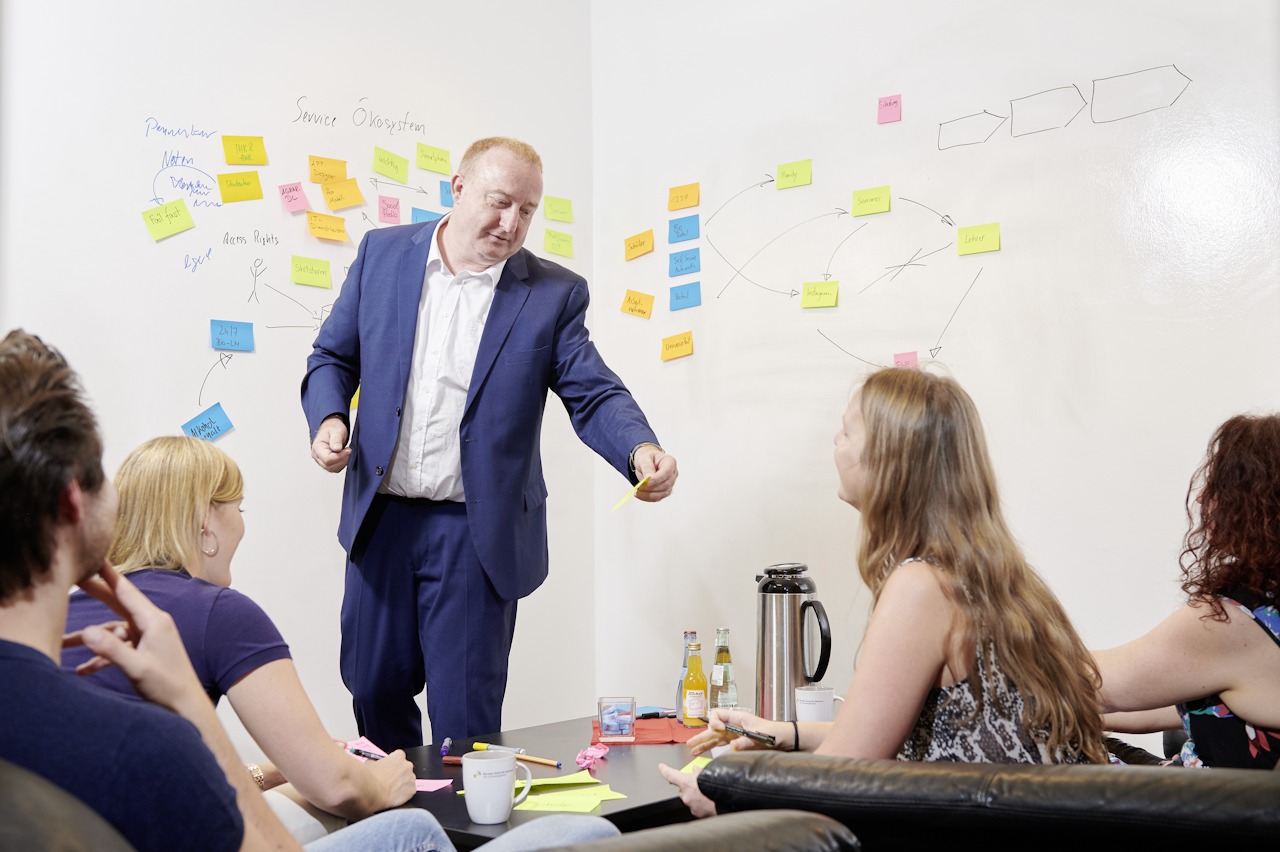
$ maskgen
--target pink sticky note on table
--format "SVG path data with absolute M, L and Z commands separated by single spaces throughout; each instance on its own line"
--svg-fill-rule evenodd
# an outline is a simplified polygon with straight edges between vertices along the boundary
M 415 780 L 415 787 L 417 792 L 430 792 L 451 786 L 453 780 L 449 779 L 423 779 L 419 778 Z
M 289 184 L 279 185 L 279 191 L 282 203 L 288 212 L 298 212 L 308 210 L 309 206 L 307 198 L 300 182 L 295 182 Z
M 894 95 L 878 98 L 878 112 L 877 123 L 882 124 L 900 121 L 902 108 L 901 95 Z
M 898 353 L 894 355 L 894 366 L 900 368 L 905 368 L 914 369 L 918 368 L 918 354 L 915 350 L 910 352 Z
M 381 196 L 380 194 L 378 207 L 379 211 L 379 221 L 392 224 L 400 224 L 401 220 L 400 213 L 400 199 L 395 197 Z

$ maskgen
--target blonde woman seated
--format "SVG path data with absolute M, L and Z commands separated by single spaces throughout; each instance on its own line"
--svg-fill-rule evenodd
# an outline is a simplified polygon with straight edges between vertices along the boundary
M 1190 766 L 1280 769 L 1280 572 L 1280 413 L 1266 416 L 1236 416 L 1223 423 L 1212 437 L 1205 460 L 1193 476 L 1187 494 L 1188 531 L 1181 560 L 1186 603 L 1143 637 L 1120 647 L 1095 653 L 1102 680 L 1102 705 L 1109 729 L 1124 733 L 1153 732 L 1181 726 L 1189 736 L 1175 762 Z
M 325 730 L 297 675 L 288 647 L 269 617 L 250 599 L 231 589 L 231 560 L 244 534 L 241 473 L 230 456 L 207 442 L 187 437 L 160 437 L 139 446 L 123 462 L 114 481 L 119 493 L 118 523 L 108 556 L 154 604 L 172 614 L 200 681 L 215 703 L 225 693 L 243 724 L 271 762 L 253 773 L 265 790 L 288 781 L 310 804 L 352 820 L 405 803 L 415 792 L 413 766 L 399 750 L 380 761 L 364 763 L 342 750 Z M 96 600 L 77 590 L 69 599 L 68 632 L 116 618 L 114 614 Z M 91 682 L 126 696 L 137 695 L 121 671 L 108 668 L 88 676 Z M 63 667 L 72 670 L 90 658 L 85 648 L 73 648 L 63 652 Z
M 839 497 L 860 511 L 862 532 L 857 561 L 861 577 L 874 594 L 874 605 L 845 702 L 833 724 L 766 720 L 742 711 L 713 710 L 708 730 L 689 740 L 695 755 L 729 742 L 735 750 L 762 746 L 725 730 L 726 722 L 774 736 L 778 748 L 857 758 L 1008 763 L 1105 762 L 1094 664 L 1058 601 L 1024 558 L 1005 523 L 980 421 L 972 400 L 954 380 L 911 369 L 885 369 L 871 375 L 851 399 L 834 442 Z M 714 813 L 714 805 L 697 791 L 696 777 L 663 767 L 664 777 L 681 788 L 681 796 L 697 817 Z

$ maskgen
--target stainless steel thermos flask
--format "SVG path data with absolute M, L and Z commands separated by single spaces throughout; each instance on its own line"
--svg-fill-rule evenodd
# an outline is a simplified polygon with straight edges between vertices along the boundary
M 796 687 L 819 681 L 824 675 L 830 658 L 831 642 L 830 626 L 823 605 L 813 597 L 817 586 L 806 574 L 807 566 L 798 562 L 770 566 L 758 577 L 758 606 L 756 676 L 756 713 L 763 718 L 790 721 L 796 718 L 794 691 Z M 813 656 L 812 633 L 806 629 L 806 618 L 811 612 L 816 621 L 820 636 L 817 665 L 811 670 L 808 665 Z

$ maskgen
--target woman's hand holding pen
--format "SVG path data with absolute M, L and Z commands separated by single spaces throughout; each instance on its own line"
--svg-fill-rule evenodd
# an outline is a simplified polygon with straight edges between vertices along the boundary
M 385 758 L 375 761 L 368 761 L 365 765 L 382 787 L 384 792 L 381 800 L 387 803 L 389 807 L 397 806 L 409 800 L 416 793 L 414 767 L 403 751 L 398 749 L 388 754 Z
M 727 743 L 736 751 L 756 749 L 767 749 L 771 747 L 745 736 L 726 729 L 726 724 L 750 731 L 772 736 L 776 739 L 782 734 L 780 729 L 774 730 L 778 724 L 746 712 L 737 710 L 716 709 L 711 711 L 708 717 L 708 728 L 690 739 L 689 744 L 694 756 L 708 752 L 712 749 Z M 791 731 L 789 724 L 785 733 L 790 737 Z

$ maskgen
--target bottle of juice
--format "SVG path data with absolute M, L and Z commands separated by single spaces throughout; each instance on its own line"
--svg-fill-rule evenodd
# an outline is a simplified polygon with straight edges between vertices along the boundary
M 729 628 L 717 628 L 716 651 L 710 682 L 711 686 L 711 708 L 719 708 L 732 709 L 738 707 L 738 696 L 729 647 Z
M 688 662 L 689 654 L 688 649 L 689 643 L 697 641 L 696 631 L 685 630 L 683 634 L 683 663 L 677 681 L 675 699 L 673 709 L 678 719 L 683 719 L 683 700 L 684 680 L 688 670 Z
M 683 724 L 687 727 L 705 727 L 707 723 L 698 717 L 705 717 L 707 713 L 707 692 L 708 682 L 702 668 L 701 651 L 701 643 L 694 641 L 687 644 L 688 656 L 688 669 L 683 682 Z

